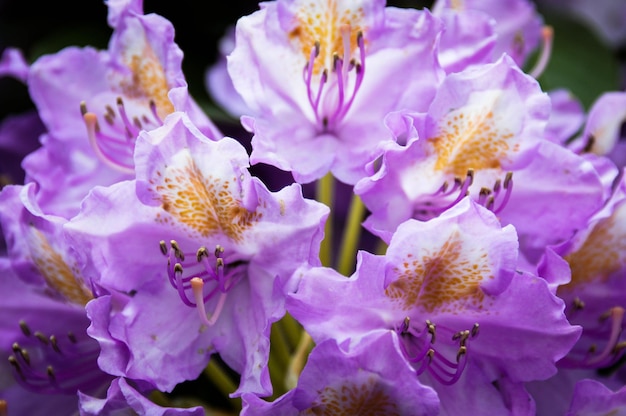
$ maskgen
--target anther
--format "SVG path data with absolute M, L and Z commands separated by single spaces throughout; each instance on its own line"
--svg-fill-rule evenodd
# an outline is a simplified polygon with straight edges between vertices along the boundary
M 478 335 L 479 331 L 479 324 L 477 323 L 475 323 L 472 328 L 471 331 L 471 337 L 474 337 Z
M 12 350 L 17 353 L 18 352 L 22 349 L 21 348 L 17 342 L 14 342 L 12 345 Z
M 576 297 L 573 301 L 573 305 L 576 310 L 580 310 L 584 309 L 585 305 L 584 300 L 583 302 L 580 298 Z
M 88 111 L 87 106 L 85 101 L 81 101 L 80 103 L 80 107 L 81 115 L 84 116 L 88 113 Z
M 220 245 L 216 245 L 215 251 L 215 255 L 216 257 L 220 257 L 223 252 L 224 252 L 224 248 Z
M 160 249 L 163 255 L 167 255 L 168 253 L 168 249 L 166 244 L 164 240 L 161 240 L 159 243 Z
M 15 356 L 9 356 L 8 359 L 9 363 L 14 367 L 16 371 L 24 381 L 25 379 L 25 377 L 19 364 Z
M 0 416 L 8 416 L 8 410 L 7 401 L 5 400 L 0 400 Z
M 459 340 L 460 345 L 464 348 L 467 339 L 469 338 L 470 332 L 469 330 L 464 330 L 456 333 L 452 336 L 452 340 L 454 341 Z
M 28 351 L 25 349 L 20 349 L 19 353 L 22 358 L 26 364 L 30 366 L 31 360 L 30 362 L 30 357 Z
M 60 354 L 61 354 L 61 351 L 58 346 L 57 339 L 55 335 L 51 335 L 49 338 L 53 350 Z
M 317 58 L 319 56 L 321 47 L 320 42 L 321 41 L 315 41 L 314 46 L 314 52 L 315 50 L 314 56 Z
M 203 258 L 208 258 L 209 255 L 206 247 L 203 246 L 198 249 L 196 254 L 196 258 L 198 262 L 201 262 Z
M 410 317 L 406 316 L 408 317 L 405 317 L 401 325 L 400 329 L 400 333 L 403 335 L 407 333 L 410 325 Z
M 72 343 L 76 344 L 77 342 L 76 336 L 72 333 L 74 332 L 68 332 L 67 334 L 68 338 Z
M 434 349 L 430 348 L 426 354 L 429 359 L 429 364 L 431 363 L 434 357 L 435 351 Z
M 173 248 L 175 257 L 180 260 L 183 261 L 184 261 L 185 257 L 184 254 L 180 248 L 178 244 L 175 240 L 171 240 L 170 243 L 171 247 Z
M 461 346 L 458 351 L 456 357 L 456 361 L 459 362 L 461 357 L 465 355 L 467 352 L 467 347 L 465 346 Z
M 46 345 L 47 346 L 49 342 L 48 338 L 42 333 L 38 331 L 37 330 L 34 334 L 34 336 L 40 340 L 42 344 Z
M 626 349 L 626 341 L 622 341 L 618 343 L 617 343 L 614 348 L 613 351 L 615 353 L 617 353 L 625 349 Z
M 181 264 L 180 263 L 176 263 L 174 266 L 174 272 L 182 274 L 183 272 L 183 268 Z
M 431 335 L 431 343 L 433 344 L 435 343 L 436 335 L 436 329 L 435 324 L 434 324 L 429 320 L 427 320 L 426 323 L 427 328 L 427 332 Z
M 50 364 L 48 367 L 47 365 L 46 371 L 48 376 L 51 380 L 55 381 L 56 379 L 55 373 L 53 368 Z

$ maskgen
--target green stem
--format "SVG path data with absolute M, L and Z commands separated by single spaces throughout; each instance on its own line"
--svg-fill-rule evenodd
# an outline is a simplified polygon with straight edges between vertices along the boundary
M 317 201 L 323 203 L 332 209 L 325 224 L 325 237 L 321 244 L 320 253 L 320 259 L 323 266 L 330 267 L 332 264 L 332 213 L 334 197 L 334 186 L 335 188 L 334 178 L 330 172 L 317 181 L 316 197 Z
M 270 346 L 271 344 L 270 354 L 276 358 L 275 363 L 278 367 L 277 369 L 280 373 L 284 373 L 289 365 L 290 349 L 281 327 L 276 323 L 272 325 L 270 335 Z
M 342 239 L 338 270 L 343 275 L 348 276 L 352 273 L 355 264 L 356 254 L 361 233 L 363 217 L 365 212 L 365 207 L 358 195 L 353 194 L 349 211 Z
M 230 398 L 229 394 L 233 392 L 237 389 L 237 385 L 235 383 L 227 373 L 215 359 L 210 359 L 210 360 L 204 371 L 205 375 L 213 382 L 218 389 L 229 401 L 237 410 L 241 410 L 241 399 Z
M 295 349 L 299 341 L 302 332 L 302 328 L 298 321 L 292 316 L 287 312 L 285 315 L 279 322 L 288 341 L 291 350 Z

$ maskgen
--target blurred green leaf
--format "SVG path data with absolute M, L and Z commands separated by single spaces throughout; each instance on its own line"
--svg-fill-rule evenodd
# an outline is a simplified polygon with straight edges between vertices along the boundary
M 589 28 L 578 22 L 555 14 L 543 13 L 545 22 L 554 28 L 554 37 L 553 52 L 547 68 L 538 80 L 545 91 L 560 88 L 565 88 L 572 92 L 587 109 L 605 91 L 616 90 L 620 88 L 619 79 L 619 67 L 616 52 L 603 43 L 599 39 Z

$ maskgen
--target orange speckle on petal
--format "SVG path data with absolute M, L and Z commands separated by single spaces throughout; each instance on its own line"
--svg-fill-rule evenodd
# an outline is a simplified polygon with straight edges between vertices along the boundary
M 55 291 L 69 301 L 79 305 L 84 305 L 93 298 L 93 294 L 77 276 L 77 272 L 73 271 L 63 258 L 50 244 L 46 237 L 39 231 L 31 227 L 30 232 L 29 246 L 33 262 L 50 288 L 54 289 Z
M 169 88 L 166 76 L 163 68 L 152 48 L 146 41 L 141 54 L 133 54 L 126 58 L 126 63 L 132 73 L 132 78 L 122 84 L 122 90 L 127 97 L 138 99 L 143 99 L 153 100 L 156 105 L 159 116 L 163 119 L 174 111 L 174 108 L 168 97 Z
M 302 413 L 305 415 L 340 416 L 351 416 L 355 415 L 366 416 L 392 416 L 399 415 L 396 404 L 389 396 L 382 386 L 376 382 L 372 377 L 363 384 L 349 383 L 337 388 L 331 387 L 327 387 L 322 390 L 316 404 Z
M 571 282 L 563 287 L 564 290 L 572 289 L 580 285 L 594 281 L 603 282 L 612 274 L 626 267 L 626 230 L 623 224 L 626 220 L 626 202 L 616 209 L 611 217 L 602 220 L 597 223 L 581 247 L 575 252 L 565 257 L 571 268 Z
M 344 7 L 335 0 L 325 0 L 327 1 L 305 3 L 298 11 L 296 15 L 297 22 L 295 28 L 289 33 L 289 37 L 296 48 L 300 50 L 305 60 L 308 61 L 311 51 L 316 43 L 319 42 L 320 50 L 319 58 L 315 60 L 313 73 L 319 75 L 324 68 L 331 68 L 334 53 L 343 58 L 344 52 L 344 43 L 342 31 L 348 30 L 350 42 L 350 55 L 357 49 L 357 33 L 366 31 L 363 22 L 363 10 L 360 8 L 355 11 Z
M 242 241 L 243 233 L 262 217 L 262 213 L 249 212 L 233 194 L 230 181 L 204 175 L 190 156 L 186 164 L 180 167 L 169 167 L 163 175 L 162 184 L 155 187 L 156 193 L 160 196 L 163 209 L 170 214 L 171 218 L 160 217 L 162 221 L 168 222 L 172 220 L 189 228 L 203 237 L 207 237 L 220 233 L 235 241 Z
M 427 312 L 454 312 L 465 307 L 472 307 L 481 308 L 486 297 L 480 286 L 480 282 L 493 277 L 487 253 L 479 247 L 468 248 L 464 246 L 457 231 L 440 248 L 427 252 L 419 258 L 407 256 L 401 267 L 396 267 L 397 280 L 393 281 L 386 289 L 386 295 L 400 304 L 403 309 L 408 310 L 415 308 L 420 308 Z
M 487 110 L 471 114 L 466 114 L 459 110 L 448 113 L 440 122 L 438 135 L 430 139 L 437 155 L 435 169 L 444 171 L 459 177 L 465 177 L 469 168 L 477 171 L 481 169 L 495 169 L 500 168 L 502 159 L 517 148 L 512 139 L 514 135 L 508 131 L 499 129 L 496 124 L 493 112 Z

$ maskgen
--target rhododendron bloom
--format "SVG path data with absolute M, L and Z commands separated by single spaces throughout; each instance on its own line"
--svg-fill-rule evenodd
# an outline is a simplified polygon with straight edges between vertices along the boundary
M 296 283 L 291 277 L 297 268 L 320 264 L 317 255 L 328 208 L 316 202 L 303 199 L 299 185 L 294 184 L 275 193 L 269 192 L 261 182 L 248 173 L 248 157 L 243 147 L 233 139 L 226 138 L 213 142 L 206 138 L 183 113 L 175 113 L 166 119 L 163 127 L 140 134 L 136 152 L 137 180 L 94 190 L 84 203 L 82 212 L 66 227 L 76 246 L 85 251 L 86 273 L 93 273 L 95 284 L 112 293 L 89 304 L 88 311 L 93 322 L 90 333 L 104 345 L 100 365 L 113 374 L 148 381 L 160 389 L 171 390 L 180 381 L 196 378 L 215 351 L 228 365 L 242 374 L 240 390 L 267 394 L 271 391 L 267 369 L 270 324 L 284 316 L 284 294 Z
M 236 46 L 228 57 L 228 70 L 235 87 L 252 113 L 242 117 L 243 125 L 253 133 L 251 163 L 266 163 L 291 172 L 297 182 L 312 182 L 330 171 L 341 181 L 352 184 L 365 175 L 365 165 L 377 156 L 377 144 L 388 136 L 382 123 L 384 115 L 399 108 L 425 109 L 443 75 L 436 58 L 436 45 L 442 24 L 428 12 L 386 7 L 384 0 L 366 1 L 344 0 L 313 3 L 302 0 L 280 0 L 275 2 L 263 2 L 259 11 L 238 20 L 236 30 Z

